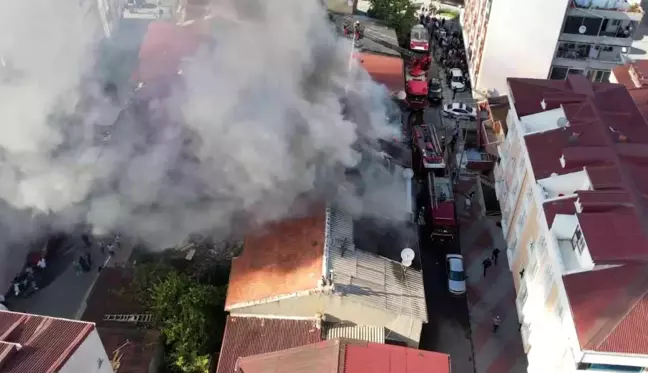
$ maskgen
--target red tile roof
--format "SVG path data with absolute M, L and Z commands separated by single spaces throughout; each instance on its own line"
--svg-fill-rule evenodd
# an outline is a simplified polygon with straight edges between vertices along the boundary
M 648 315 L 648 266 L 641 264 L 628 264 L 619 267 L 569 275 L 564 277 L 564 281 L 576 327 L 580 345 L 583 350 L 590 350 L 604 352 L 639 354 L 648 354 L 648 327 L 646 323 Z
M 634 336 L 614 337 L 614 326 L 633 322 L 634 303 L 609 301 L 628 295 L 627 282 L 634 282 L 645 277 L 642 271 L 622 271 L 639 263 L 648 263 L 648 138 L 648 124 L 627 89 L 623 85 L 604 83 L 591 83 L 581 76 L 571 76 L 565 81 L 544 81 L 528 79 L 509 79 L 512 97 L 519 116 L 541 112 L 540 102 L 544 100 L 548 110 L 562 106 L 570 125 L 563 129 L 559 128 L 542 133 L 525 136 L 529 156 L 536 178 L 541 179 L 554 173 L 561 174 L 586 169 L 594 190 L 578 192 L 583 211 L 576 215 L 595 265 L 608 264 L 623 264 L 622 269 L 595 271 L 566 276 L 567 290 L 572 312 L 576 317 L 576 326 L 583 349 L 606 348 L 613 352 L 635 351 L 648 355 L 648 344 L 642 344 L 643 337 L 648 334 L 648 322 L 634 329 Z M 572 211 L 572 206 L 544 205 L 550 224 L 559 210 Z M 629 277 L 625 284 L 620 279 L 609 280 L 617 271 Z M 644 281 L 636 292 L 644 294 L 648 284 Z M 559 162 L 564 156 L 565 168 Z
M 268 373 L 281 372 L 304 373 L 445 373 L 450 373 L 450 357 L 446 354 L 397 346 L 346 339 L 335 339 L 282 351 L 239 359 L 240 373 Z
M 402 58 L 369 53 L 359 53 L 360 63 L 375 81 L 384 85 L 392 92 L 397 93 L 404 90 L 404 67 Z
M 629 89 L 648 85 L 648 61 L 644 60 L 638 60 L 628 64 L 615 67 L 612 71 L 617 82 Z M 636 82 L 632 77 L 633 73 L 637 79 Z
M 648 86 L 644 87 L 630 89 L 628 90 L 633 99 L 644 117 L 648 119 Z
M 180 26 L 173 23 L 160 21 L 150 23 L 141 45 L 139 53 L 139 63 L 132 79 L 137 82 L 151 83 L 157 79 L 173 77 L 177 76 L 179 68 L 184 58 L 190 57 L 195 54 L 201 43 L 205 40 L 200 31 L 195 27 Z
M 347 345 L 346 350 L 344 373 L 425 373 L 429 372 L 440 373 L 450 373 L 450 356 L 442 353 L 420 350 L 398 346 L 373 343 L 367 343 L 364 345 Z
M 227 321 L 216 373 L 231 373 L 235 371 L 236 362 L 239 358 L 293 348 L 322 341 L 321 330 L 316 327 L 315 321 L 301 320 L 272 319 L 249 317 L 237 317 L 229 316 Z
M 325 209 L 321 207 L 321 212 L 311 217 L 291 219 L 268 225 L 263 232 L 246 237 L 242 254 L 238 257 L 233 259 L 225 308 L 229 309 L 237 305 L 316 289 L 323 272 L 322 266 L 324 253 L 325 223 Z
M 4 373 L 24 373 L 28 372 L 51 373 L 58 372 L 81 344 L 96 327 L 91 323 L 12 312 L 0 311 L 0 342 L 3 342 L 0 354 L 0 370 Z M 18 344 L 21 348 L 14 348 L 13 353 L 7 343 Z
M 543 204 L 543 207 L 545 214 L 547 222 L 549 229 L 552 226 L 555 216 L 560 214 L 565 215 L 572 215 L 576 213 L 576 209 L 575 204 L 577 197 L 572 197 L 570 198 L 566 198 L 550 201 Z

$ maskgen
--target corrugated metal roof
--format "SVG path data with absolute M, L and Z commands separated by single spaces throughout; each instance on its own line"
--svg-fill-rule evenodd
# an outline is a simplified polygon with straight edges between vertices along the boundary
M 333 340 L 318 343 L 270 353 L 242 358 L 237 363 L 237 373 L 329 373 L 339 373 L 340 358 L 343 358 L 346 341 Z
M 356 325 L 351 325 L 339 324 L 325 324 L 323 328 L 323 339 L 330 340 L 340 338 L 345 338 L 370 342 L 381 343 L 385 343 L 385 328 L 378 326 Z
M 330 220 L 330 230 L 327 250 L 329 257 L 328 267 L 333 271 L 333 280 L 337 292 L 351 299 L 376 308 L 388 310 L 396 314 L 408 314 L 427 323 L 427 314 L 422 274 L 421 272 L 410 268 L 404 268 L 401 264 L 377 255 L 356 249 L 353 242 L 353 221 L 351 216 L 334 207 L 330 206 L 326 209 Z

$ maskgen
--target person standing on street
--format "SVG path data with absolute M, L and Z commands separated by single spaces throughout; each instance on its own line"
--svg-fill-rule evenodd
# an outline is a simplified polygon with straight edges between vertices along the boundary
M 496 266 L 498 262 L 498 258 L 500 251 L 498 248 L 494 248 L 492 252 L 492 260 L 495 266 Z
M 493 319 L 493 333 L 496 333 L 501 324 L 501 320 L 499 316 L 495 316 Z
M 492 264 L 491 260 L 489 258 L 485 258 L 482 263 L 483 269 L 483 276 L 485 277 L 487 273 L 488 268 L 490 268 Z

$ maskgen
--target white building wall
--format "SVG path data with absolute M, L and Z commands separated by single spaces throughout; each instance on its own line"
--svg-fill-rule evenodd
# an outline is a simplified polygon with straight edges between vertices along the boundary
M 58 373 L 114 373 L 110 360 L 101 341 L 96 329 L 93 330 L 72 355 Z
M 506 79 L 510 77 L 538 78 L 543 80 L 548 76 L 567 7 L 568 0 L 523 1 L 516 0 L 495 0 L 492 5 L 483 54 L 481 68 L 474 88 L 480 91 L 489 91 L 495 96 L 503 95 L 508 93 Z

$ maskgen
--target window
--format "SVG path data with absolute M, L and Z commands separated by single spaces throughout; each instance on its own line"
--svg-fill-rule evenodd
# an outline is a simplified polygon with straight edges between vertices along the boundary
M 581 69 L 574 69 L 570 68 L 568 71 L 568 75 L 585 75 L 585 71 Z
M 553 272 L 551 266 L 546 260 L 543 264 L 544 264 L 544 286 L 545 292 L 547 296 L 549 295 L 554 283 L 553 276 Z
M 540 251 L 541 257 L 542 257 L 547 254 L 547 242 L 546 237 L 542 236 L 538 241 L 537 247 Z
M 528 206 L 522 205 L 521 208 L 519 215 L 517 218 L 517 225 L 518 233 L 521 234 L 524 232 L 525 225 L 528 211 Z
M 560 323 L 563 324 L 564 320 L 564 308 L 562 304 L 559 300 L 556 309 L 556 314 Z
M 524 282 L 521 282 L 520 285 L 520 290 L 518 296 L 518 300 L 520 308 L 522 308 L 524 305 L 528 296 L 528 293 L 527 288 Z
M 584 239 L 580 226 L 578 226 L 573 236 L 571 241 L 573 249 L 579 253 L 581 255 L 585 247 L 585 243 Z
M 567 76 L 568 67 L 554 66 L 552 66 L 549 77 L 549 79 L 554 80 L 565 80 Z
M 528 250 L 530 257 L 534 252 L 536 243 L 534 239 L 531 239 L 528 246 Z
M 539 269 L 537 260 L 535 260 L 535 257 L 530 256 L 528 260 L 529 260 L 528 264 L 527 265 L 527 270 L 525 270 L 525 277 L 529 282 L 533 281 Z
M 621 24 L 621 20 L 617 19 L 613 20 L 611 20 L 612 27 L 613 26 L 620 26 Z
M 596 82 L 609 82 L 610 72 L 611 71 L 599 70 L 591 70 L 589 71 L 588 72 L 588 77 L 591 81 Z

